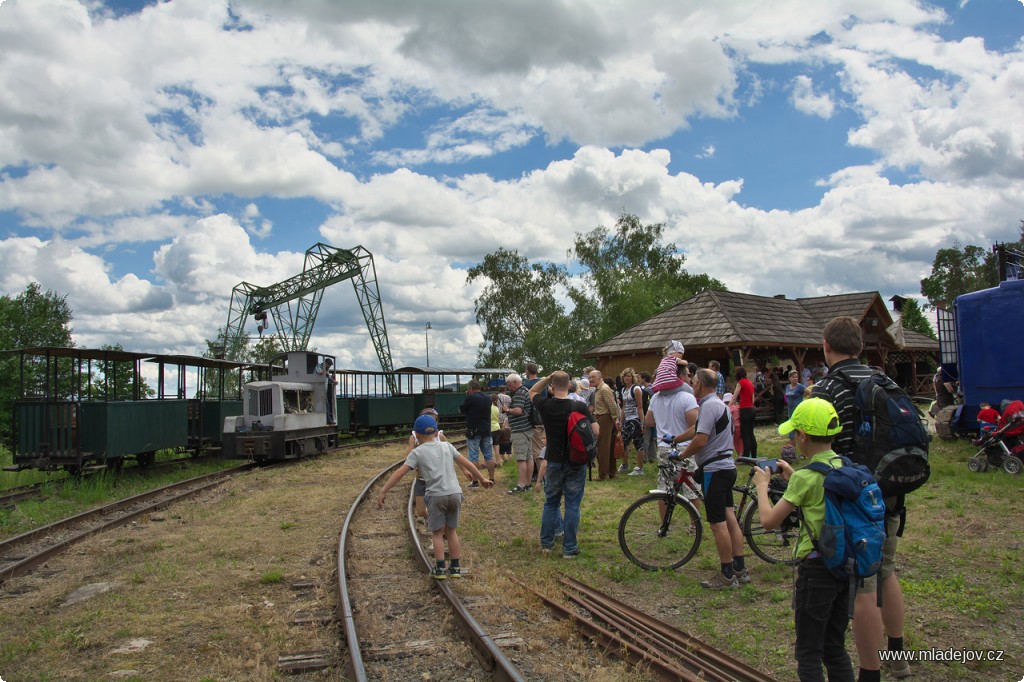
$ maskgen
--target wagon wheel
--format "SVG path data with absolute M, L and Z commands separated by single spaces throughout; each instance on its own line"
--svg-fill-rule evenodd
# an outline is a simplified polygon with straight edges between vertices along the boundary
M 1005 457 L 1002 467 L 1005 472 L 1009 474 L 1019 474 L 1022 468 L 1022 463 L 1021 459 L 1014 455 L 1009 455 Z

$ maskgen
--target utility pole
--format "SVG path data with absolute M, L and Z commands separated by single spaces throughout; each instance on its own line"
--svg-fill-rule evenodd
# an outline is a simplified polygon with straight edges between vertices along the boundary
M 429 331 L 432 329 L 431 322 L 428 321 L 425 326 L 425 334 L 426 356 L 426 366 L 429 367 L 430 366 L 429 359 Z

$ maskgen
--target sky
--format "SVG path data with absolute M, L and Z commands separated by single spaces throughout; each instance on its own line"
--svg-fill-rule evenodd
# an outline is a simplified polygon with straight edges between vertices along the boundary
M 373 253 L 394 367 L 424 364 L 428 347 L 432 366 L 473 366 L 482 337 L 473 309 L 483 283 L 466 284 L 466 271 L 500 246 L 537 261 L 566 263 L 575 234 L 613 225 L 623 211 L 665 226 L 665 237 L 685 255 L 687 270 L 717 277 L 732 291 L 795 297 L 867 291 L 915 296 L 939 248 L 1017 240 L 1024 203 L 1024 0 L 674 0 L 291 0 L 172 0 L 160 3 L 92 0 L 0 0 L 0 295 L 17 296 L 33 281 L 68 298 L 77 346 L 119 343 L 129 351 L 201 354 L 227 320 L 231 290 L 242 281 L 268 286 L 302 272 L 304 251 L 319 242 Z M 338 366 L 372 370 L 379 365 L 352 286 L 345 281 L 326 290 L 311 344 L 338 357 Z

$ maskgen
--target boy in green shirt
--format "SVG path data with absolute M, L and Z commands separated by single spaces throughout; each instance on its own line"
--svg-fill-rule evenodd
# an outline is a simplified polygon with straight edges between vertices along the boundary
M 796 638 L 795 655 L 800 682 L 823 681 L 822 663 L 827 668 L 829 682 L 854 682 L 851 660 L 845 649 L 845 636 L 849 621 L 849 580 L 835 577 L 824 565 L 814 549 L 810 534 L 801 532 L 795 553 L 798 564 L 793 603 Z M 779 459 L 778 467 L 789 483 L 783 498 L 773 507 L 768 494 L 770 475 L 764 468 L 756 467 L 753 478 L 756 485 L 760 519 L 765 530 L 773 530 L 796 508 L 800 508 L 804 525 L 818 538 L 825 519 L 824 478 L 820 473 L 807 469 L 796 471 L 785 461 Z M 814 462 L 822 462 L 834 468 L 842 463 L 831 449 L 832 438 L 843 430 L 832 403 L 819 398 L 810 398 L 801 402 L 789 420 L 778 426 L 779 433 L 785 435 L 795 431 L 794 445 L 800 453 Z

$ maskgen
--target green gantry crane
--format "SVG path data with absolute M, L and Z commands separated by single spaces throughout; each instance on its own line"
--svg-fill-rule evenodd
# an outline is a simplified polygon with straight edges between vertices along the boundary
M 397 393 L 389 344 L 372 254 L 361 246 L 344 250 L 320 242 L 306 251 L 303 272 L 282 282 L 267 286 L 258 286 L 244 281 L 233 287 L 223 344 L 226 359 L 238 359 L 246 318 L 252 315 L 264 330 L 268 326 L 267 311 L 273 318 L 277 335 L 284 351 L 301 351 L 307 348 L 325 288 L 343 280 L 351 280 L 383 371 L 392 394 Z

